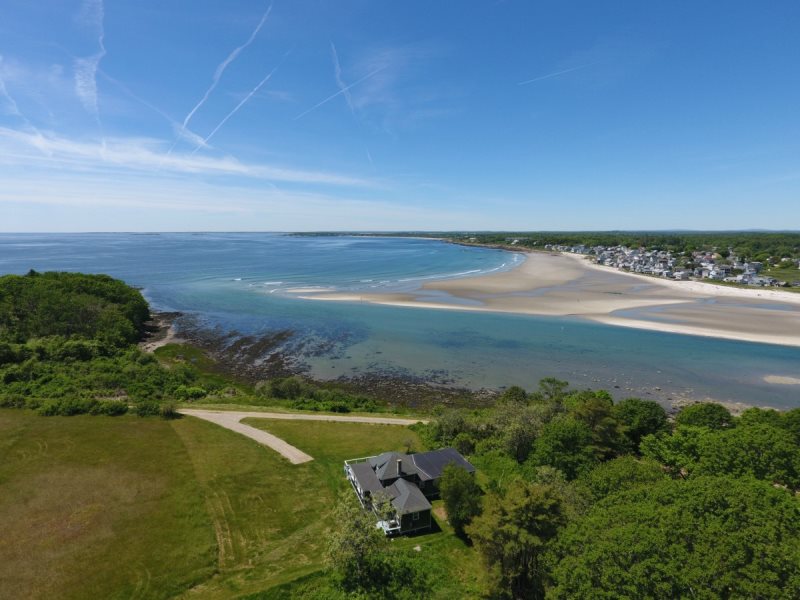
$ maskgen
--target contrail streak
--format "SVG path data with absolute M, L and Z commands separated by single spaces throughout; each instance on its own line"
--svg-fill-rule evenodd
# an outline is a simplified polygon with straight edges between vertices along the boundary
M 277 65 L 254 89 L 229 113 L 221 121 L 207 137 L 203 140 L 203 144 L 196 147 L 192 154 L 193 155 L 199 150 L 202 145 L 206 145 L 208 142 L 230 118 L 256 94 L 270 79 L 278 68 Z
M 332 56 L 334 64 L 334 74 L 337 85 L 344 95 L 348 106 L 351 112 L 355 115 L 355 112 L 351 96 L 344 81 L 341 76 L 342 75 L 342 71 L 336 48 L 333 42 L 331 41 Z
M 551 73 L 538 77 L 529 80 L 523 81 L 518 83 L 520 86 L 552 78 L 591 66 L 596 63 L 590 63 Z
M 295 117 L 293 120 L 298 120 L 337 97 L 348 92 L 350 89 L 372 77 L 387 67 L 385 66 L 375 70 L 353 83 L 341 89 L 327 98 Z
M 200 146 L 204 146 L 203 138 L 190 130 L 183 127 L 169 115 L 153 104 L 137 95 L 125 85 L 116 79 L 105 73 L 102 69 L 98 69 L 98 73 L 115 85 L 131 98 L 154 111 L 170 123 L 175 134 L 185 139 L 191 143 Z
M 186 116 L 183 122 L 183 128 L 187 127 L 189 122 L 197 111 L 202 107 L 218 84 L 225 70 L 238 56 L 242 51 L 252 44 L 258 34 L 268 18 L 274 5 L 271 4 L 263 15 L 259 23 L 253 31 L 246 42 L 233 50 L 223 62 L 219 64 L 213 75 L 212 83 L 201 99 L 195 106 Z

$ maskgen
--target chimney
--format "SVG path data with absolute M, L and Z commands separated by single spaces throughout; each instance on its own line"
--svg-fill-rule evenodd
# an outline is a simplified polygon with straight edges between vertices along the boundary
M 396 462 L 397 462 L 397 473 L 398 477 L 401 477 L 402 475 L 402 459 L 398 458 Z

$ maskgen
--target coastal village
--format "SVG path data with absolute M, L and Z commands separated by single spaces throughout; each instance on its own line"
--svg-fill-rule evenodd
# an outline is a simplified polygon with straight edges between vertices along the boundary
M 791 266 L 798 269 L 796 280 L 786 281 L 767 276 L 762 273 L 764 266 L 762 262 L 751 261 L 738 257 L 729 249 L 727 258 L 723 258 L 720 253 L 712 251 L 695 251 L 689 256 L 685 255 L 677 256 L 668 251 L 620 246 L 599 246 L 589 247 L 582 245 L 575 246 L 548 244 L 543 247 L 547 250 L 585 255 L 591 257 L 597 264 L 615 268 L 619 270 L 677 280 L 701 279 L 719 282 L 739 284 L 760 287 L 800 287 L 800 261 L 789 258 L 781 258 L 778 262 L 785 266 Z M 519 239 L 513 239 L 510 244 L 515 245 L 519 244 Z

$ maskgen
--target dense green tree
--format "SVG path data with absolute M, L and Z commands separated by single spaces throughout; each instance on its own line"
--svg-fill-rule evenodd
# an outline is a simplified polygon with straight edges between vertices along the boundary
M 523 462 L 530 454 L 534 441 L 544 425 L 551 417 L 551 405 L 536 405 L 528 406 L 524 404 L 512 403 L 502 403 L 497 406 L 493 412 L 491 427 L 498 444 L 502 449 L 519 462 Z
M 469 428 L 466 416 L 462 410 L 446 410 L 431 424 L 430 433 L 434 441 L 445 446 L 450 446 L 457 435 L 469 431 Z
M 513 482 L 523 479 L 525 475 L 525 470 L 518 462 L 500 449 L 483 450 L 480 446 L 471 460 L 478 470 L 487 480 L 484 489 L 501 495 Z
M 428 582 L 429 576 L 421 559 L 406 551 L 392 548 L 382 532 L 375 527 L 375 516 L 370 512 L 363 510 L 351 490 L 347 489 L 342 492 L 334 509 L 331 521 L 335 526 L 328 536 L 326 552 L 326 561 L 337 585 L 355 598 L 379 598 L 387 600 L 413 600 L 423 596 L 429 588 Z
M 714 432 L 702 437 L 699 446 L 699 460 L 694 471 L 698 474 L 708 474 L 715 475 L 728 474 L 737 476 L 751 475 L 759 479 L 786 485 L 794 489 L 800 488 L 800 449 L 791 433 L 784 429 L 765 424 L 757 424 L 748 426 L 741 425 L 729 430 Z
M 0 340 L 23 343 L 31 339 L 52 336 L 92 338 L 116 347 L 120 347 L 138 341 L 144 330 L 144 323 L 149 319 L 149 309 L 140 292 L 109 276 L 51 272 L 40 274 L 33 271 L 26 276 L 8 275 L 0 277 Z
M 645 435 L 658 433 L 668 428 L 668 422 L 665 410 L 655 401 L 636 398 L 627 398 L 616 404 L 613 408 L 612 414 L 625 426 L 625 435 L 629 438 L 632 448 L 638 450 L 641 440 Z
M 629 447 L 628 439 L 625 435 L 623 426 L 613 413 L 613 402 L 606 392 L 593 394 L 583 399 L 572 408 L 569 414 L 579 421 L 587 425 L 592 432 L 594 450 L 598 459 L 603 460 L 610 458 L 624 452 Z
M 706 427 L 710 429 L 720 429 L 732 426 L 733 422 L 733 418 L 729 410 L 720 404 L 714 403 L 696 403 L 683 408 L 676 417 L 676 424 L 680 425 L 699 426 Z
M 796 408 L 783 414 L 782 419 L 782 427 L 791 433 L 796 443 L 800 446 L 800 408 Z
M 772 409 L 764 409 L 756 407 L 752 407 L 743 411 L 735 421 L 737 426 L 746 426 L 758 424 L 765 424 L 780 427 L 784 424 L 781 413 Z
M 800 514 L 797 501 L 790 493 L 750 478 L 702 477 L 685 481 L 667 480 L 610 496 L 596 505 L 587 515 L 568 526 L 558 537 L 551 559 L 553 584 L 548 591 L 548 598 L 583 599 L 651 598 L 656 599 L 689 598 L 713 599 L 722 598 L 796 598 L 800 585 Z
M 647 435 L 641 440 L 640 449 L 643 456 L 650 458 L 665 467 L 674 475 L 687 476 L 693 471 L 700 457 L 700 448 L 702 439 L 711 433 L 706 427 L 680 426 L 672 434 L 664 433 Z
M 481 511 L 481 502 L 482 490 L 475 480 L 474 476 L 463 468 L 455 465 L 448 465 L 444 470 L 439 485 L 440 492 L 447 514 L 447 518 L 458 536 L 465 536 L 465 528 Z
M 534 465 L 555 467 L 564 473 L 568 480 L 572 480 L 580 474 L 589 470 L 598 460 L 595 450 L 595 440 L 592 430 L 584 423 L 570 416 L 563 416 L 555 419 L 545 426 L 540 436 L 536 439 L 533 452 L 530 458 Z
M 503 496 L 492 494 L 486 497 L 484 512 L 467 527 L 467 532 L 477 548 L 489 573 L 490 585 L 493 596 L 499 598 L 530 599 L 543 598 L 545 573 L 542 557 L 548 543 L 566 521 L 558 497 L 549 486 L 538 485 L 517 481 L 511 484 Z
M 103 275 L 87 275 L 75 273 L 31 273 L 25 276 L 0 276 L 0 395 L 24 399 L 23 405 L 49 415 L 69 415 L 87 412 L 94 414 L 118 414 L 128 402 L 155 401 L 182 395 L 178 390 L 199 390 L 192 386 L 197 374 L 190 365 L 177 365 L 170 369 L 163 368 L 153 356 L 143 353 L 133 344 L 141 338 L 150 311 L 140 293 L 122 282 Z M 118 399 L 112 404 L 104 403 L 107 398 Z
M 327 562 L 339 582 L 345 589 L 353 591 L 370 589 L 382 569 L 381 560 L 386 550 L 386 540 L 382 532 L 376 528 L 374 515 L 362 509 L 351 490 L 347 489 L 341 493 L 333 511 L 331 521 L 336 525 L 328 537 L 326 552 Z
M 539 385 L 537 390 L 529 395 L 530 400 L 537 402 L 541 402 L 553 404 L 557 404 L 561 403 L 568 392 L 568 382 L 560 380 L 556 378 L 549 377 L 540 380 Z
M 647 485 L 656 483 L 666 478 L 663 468 L 653 460 L 644 458 L 640 459 L 632 456 L 624 456 L 600 464 L 580 478 L 580 482 L 588 488 L 594 500 L 598 501 L 612 494 L 622 492 L 640 485 Z

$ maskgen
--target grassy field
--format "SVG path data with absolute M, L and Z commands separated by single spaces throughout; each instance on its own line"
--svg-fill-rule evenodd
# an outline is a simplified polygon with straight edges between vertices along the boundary
M 368 425 L 360 424 L 246 419 L 242 422 L 274 434 L 315 457 L 315 461 L 291 468 L 309 472 L 314 480 L 324 483 L 323 502 L 318 504 L 319 510 L 326 510 L 334 500 L 337 492 L 348 485 L 342 473 L 342 460 L 376 454 L 387 449 L 423 451 L 417 436 L 408 428 L 389 425 Z M 434 511 L 438 532 L 410 537 L 396 538 L 393 543 L 409 548 L 416 548 L 436 573 L 437 586 L 432 589 L 430 598 L 478 597 L 481 584 L 479 576 L 482 571 L 477 554 L 453 533 L 445 519 L 441 501 L 434 501 Z M 301 585 L 313 591 L 318 583 L 312 577 Z M 281 597 L 291 598 L 291 593 Z
M 319 574 L 328 524 L 326 518 L 339 489 L 346 485 L 340 468 L 343 459 L 409 446 L 420 450 L 420 441 L 411 429 L 399 426 L 250 419 L 248 423 L 275 433 L 315 457 L 313 462 L 295 466 L 255 442 L 207 422 L 189 418 L 172 421 L 132 417 L 41 417 L 23 410 L 0 410 L 0 586 L 0 595 L 9 597 L 56 598 L 229 598 L 262 592 L 261 597 L 285 596 L 297 579 L 301 588 L 325 583 Z M 393 542 L 421 548 L 450 589 L 460 589 L 463 598 L 476 588 L 476 554 L 456 538 L 440 517 L 443 532 Z M 282 592 L 263 592 L 278 585 Z
M 0 597 L 13 598 L 168 598 L 212 576 L 215 570 L 215 541 L 211 520 L 204 506 L 202 491 L 194 477 L 189 454 L 168 421 L 130 417 L 42 417 L 26 410 L 0 410 Z
M 768 267 L 765 269 L 763 274 L 780 280 L 789 282 L 800 281 L 800 269 L 794 266 L 776 266 L 774 267 Z

